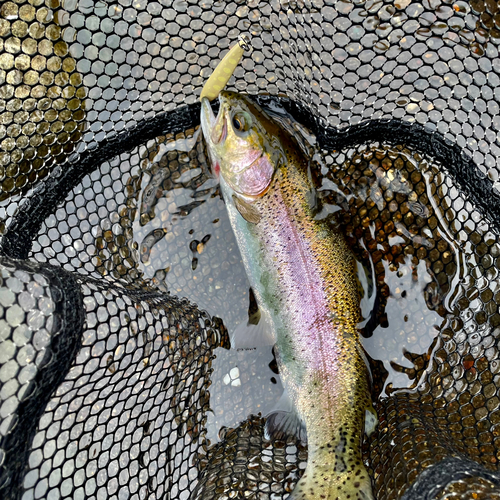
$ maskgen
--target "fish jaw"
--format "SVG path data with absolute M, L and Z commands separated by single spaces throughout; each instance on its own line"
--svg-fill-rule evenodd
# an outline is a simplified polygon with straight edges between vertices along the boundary
M 207 145 L 207 149 L 211 160 L 212 172 L 217 179 L 220 173 L 220 165 L 215 154 L 215 145 L 212 136 L 212 132 L 214 129 L 217 119 L 212 110 L 209 99 L 207 97 L 203 97 L 201 103 L 201 126 Z
M 238 178 L 244 171 L 250 167 L 263 156 L 263 151 L 258 140 L 251 138 L 243 139 L 237 136 L 233 129 L 231 121 L 232 109 L 230 100 L 223 91 L 219 96 L 219 113 L 215 116 L 207 98 L 202 98 L 201 111 L 201 125 L 212 163 L 212 169 L 217 176 L 222 170 L 227 178 L 234 177 Z M 237 188 L 233 180 L 233 187 Z

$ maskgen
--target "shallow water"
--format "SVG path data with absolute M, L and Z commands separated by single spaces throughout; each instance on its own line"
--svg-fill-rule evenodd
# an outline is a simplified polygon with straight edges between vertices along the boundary
M 318 151 L 313 135 L 294 122 L 278 107 L 272 112 L 295 136 L 311 160 L 311 169 L 319 177 L 319 192 L 326 217 L 333 216 L 341 223 L 362 270 L 366 271 L 366 291 L 362 304 L 366 319 L 361 329 L 363 345 L 370 358 L 374 383 L 373 398 L 382 397 L 398 390 L 415 389 L 430 368 L 430 362 L 445 339 L 462 328 L 470 335 L 484 335 L 500 324 L 496 308 L 496 282 L 495 252 L 500 253 L 496 237 L 489 235 L 487 225 L 439 166 L 402 146 L 371 144 L 334 152 Z M 192 129 L 176 136 L 160 137 L 130 154 L 123 155 L 87 177 L 71 196 L 68 211 L 73 207 L 85 245 L 64 240 L 46 244 L 50 228 L 64 224 L 55 214 L 47 220 L 34 247 L 35 258 L 101 277 L 112 276 L 143 287 L 149 285 L 187 299 L 211 315 L 221 317 L 229 333 L 248 318 L 249 285 L 216 181 L 211 177 L 201 134 Z M 211 378 L 210 401 L 212 412 L 208 414 L 207 437 L 212 443 L 217 442 L 221 427 L 233 428 L 252 414 L 266 415 L 274 407 L 282 392 L 279 376 L 273 370 L 271 349 L 264 348 L 254 351 L 217 350 Z M 120 179 L 123 194 L 108 188 Z
M 466 399 L 465 386 L 482 407 L 473 414 L 480 420 L 497 405 L 491 383 L 483 396 L 480 382 L 499 373 L 495 340 L 500 334 L 498 268 L 500 264 L 500 247 L 487 222 L 457 189 L 442 167 L 402 146 L 373 143 L 338 151 L 318 151 L 314 137 L 284 115 L 280 119 L 296 136 L 311 159 L 311 170 L 318 175 L 324 217 L 337 217 L 360 264 L 367 274 L 362 304 L 366 319 L 360 326 L 363 344 L 372 361 L 374 400 L 401 391 L 421 389 L 448 408 Z M 216 182 L 210 176 L 202 137 L 192 129 L 181 135 L 162 137 L 101 165 L 68 195 L 65 207 L 47 218 L 33 246 L 33 257 L 98 279 L 101 284 L 119 282 L 132 290 L 160 289 L 189 300 L 212 315 L 221 317 L 230 334 L 249 314 L 249 286 Z M 276 474 L 267 483 L 277 497 L 292 489 L 298 472 L 307 459 L 307 449 L 292 440 L 271 446 L 262 435 L 263 420 L 254 414 L 267 415 L 283 392 L 269 348 L 239 352 L 222 348 L 215 351 L 215 361 L 195 348 L 188 354 L 199 362 L 180 372 L 167 356 L 178 356 L 186 338 L 182 336 L 172 337 L 160 329 L 137 337 L 135 355 L 146 370 L 154 340 L 168 358 L 160 369 L 172 370 L 172 384 L 165 396 L 169 400 L 168 425 L 182 435 L 172 466 L 180 467 L 186 443 L 194 445 L 187 460 L 193 479 L 199 471 L 199 498 L 211 498 L 207 492 L 219 485 L 220 471 L 241 459 L 241 450 L 253 442 L 247 462 L 233 466 L 233 494 L 241 488 L 260 488 L 252 477 L 271 471 Z M 101 342 L 91 350 L 108 374 L 118 377 L 126 369 L 122 344 L 115 349 Z M 201 358 L 211 378 L 203 376 L 203 395 L 191 405 L 189 369 L 195 372 Z M 187 427 L 190 418 L 200 422 L 196 429 Z M 138 330 L 131 325 L 129 338 L 135 338 Z M 205 413 L 209 391 L 211 412 Z M 93 344 L 91 332 L 83 344 Z M 83 367 L 86 350 L 82 350 L 80 363 Z M 460 421 L 458 409 L 450 418 Z
M 382 362 L 387 374 L 377 373 L 383 378 L 379 390 L 388 395 L 396 390 L 416 387 L 437 345 L 437 336 L 453 314 L 459 293 L 457 287 L 466 271 L 459 242 L 455 241 L 442 215 L 444 199 L 437 193 L 436 186 L 442 182 L 440 170 L 429 161 L 402 147 L 377 145 L 365 146 L 338 155 L 336 164 L 330 171 L 323 165 L 327 186 L 335 185 L 334 197 L 344 210 L 341 215 L 351 246 L 363 262 L 369 261 L 373 267 L 378 294 L 373 313 L 377 319 L 375 328 L 362 329 L 362 343 L 371 358 Z M 332 165 L 336 158 L 331 155 L 327 160 Z
M 453 363 L 454 352 L 460 343 L 463 354 L 471 348 L 470 359 L 480 357 L 491 346 L 499 321 L 496 291 L 498 287 L 497 272 L 492 263 L 499 250 L 498 237 L 489 230 L 489 225 L 468 200 L 457 189 L 442 167 L 401 146 L 391 147 L 374 144 L 327 156 L 326 161 L 330 168 L 326 175 L 340 193 L 336 198 L 344 209 L 342 216 L 348 237 L 356 254 L 362 257 L 366 247 L 374 266 L 380 302 L 376 315 L 378 327 L 364 333 L 363 345 L 373 359 L 382 361 L 374 371 L 376 393 L 391 394 L 395 391 L 420 388 L 430 380 L 426 373 L 434 373 L 436 362 Z M 478 346 L 472 355 L 471 343 Z

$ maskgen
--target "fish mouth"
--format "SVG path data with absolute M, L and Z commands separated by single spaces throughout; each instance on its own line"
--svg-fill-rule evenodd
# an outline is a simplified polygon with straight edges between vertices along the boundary
M 227 105 L 222 95 L 219 95 L 219 110 L 217 116 L 214 115 L 212 108 L 208 99 L 204 97 L 202 100 L 201 109 L 201 124 L 204 135 L 206 139 L 209 139 L 212 145 L 218 145 L 223 143 L 227 137 L 228 131 L 228 126 L 227 119 L 228 121 Z
M 208 98 L 204 97 L 201 103 L 201 125 L 204 137 L 207 141 L 211 141 L 211 132 L 216 122 L 216 118 L 213 112 Z
M 214 144 L 218 144 L 224 142 L 227 136 L 227 121 L 223 115 L 221 118 L 217 117 L 216 120 L 216 125 L 212 133 L 212 134 L 211 138 Z M 218 121 L 221 121 L 222 125 L 222 127 L 218 126 Z

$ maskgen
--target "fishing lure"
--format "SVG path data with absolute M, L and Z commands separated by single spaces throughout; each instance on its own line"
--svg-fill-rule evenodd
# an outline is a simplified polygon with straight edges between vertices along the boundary
M 234 45 L 217 66 L 214 71 L 205 84 L 200 95 L 200 101 L 205 97 L 211 101 L 215 99 L 224 88 L 229 80 L 240 61 L 245 51 L 249 50 L 249 46 L 245 38 L 241 34 L 238 38 L 238 42 Z

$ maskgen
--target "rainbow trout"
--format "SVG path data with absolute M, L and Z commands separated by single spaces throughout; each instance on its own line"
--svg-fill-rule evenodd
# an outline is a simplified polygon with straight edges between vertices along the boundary
M 246 270 L 263 318 L 260 322 L 271 325 L 268 329 L 256 327 L 241 330 L 234 340 L 235 347 L 249 347 L 258 342 L 273 345 L 285 391 L 277 410 L 267 417 L 266 433 L 272 438 L 293 434 L 303 439 L 307 434 L 308 460 L 305 471 L 289 498 L 294 500 L 333 499 L 373 499 L 370 479 L 362 460 L 361 446 L 366 410 L 372 410 L 366 363 L 359 341 L 357 325 L 361 320 L 359 291 L 356 279 L 356 261 L 340 231 L 318 215 L 318 200 L 307 160 L 294 138 L 246 96 L 223 91 L 219 96 L 220 108 L 217 118 L 213 115 L 208 99 L 202 99 L 201 123 L 214 173 L 220 177 L 220 185 Z

